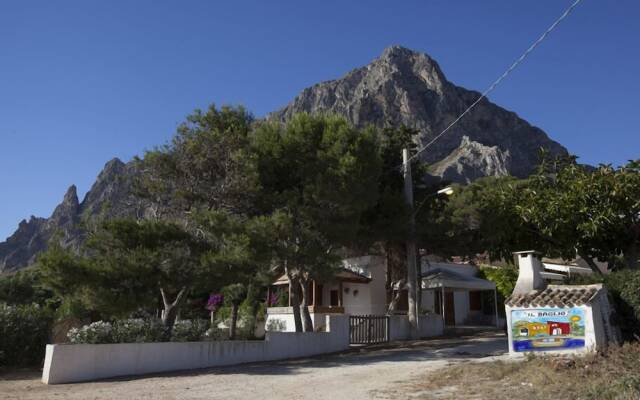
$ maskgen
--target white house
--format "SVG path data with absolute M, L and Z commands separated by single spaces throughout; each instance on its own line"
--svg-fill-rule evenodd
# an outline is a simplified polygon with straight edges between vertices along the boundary
M 325 282 L 311 281 L 308 289 L 311 296 L 309 311 L 316 331 L 323 330 L 327 315 L 385 315 L 387 305 L 386 282 L 387 265 L 386 258 L 382 256 L 367 255 L 343 260 L 341 269 L 335 277 Z M 289 331 L 295 331 L 293 311 L 290 302 L 286 306 L 267 307 L 267 317 L 266 326 L 268 330 Z M 274 282 L 269 291 L 281 299 L 290 299 L 290 290 L 287 277 L 283 275 Z
M 443 316 L 445 326 L 478 325 L 494 326 L 501 325 L 502 321 L 498 318 L 497 307 L 496 284 L 490 281 L 476 277 L 478 270 L 474 265 L 437 262 L 423 262 L 422 267 L 422 286 L 421 309 Z

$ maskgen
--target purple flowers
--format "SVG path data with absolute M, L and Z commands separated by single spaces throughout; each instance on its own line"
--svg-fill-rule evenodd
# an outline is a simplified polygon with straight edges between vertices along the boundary
M 267 304 L 270 308 L 278 303 L 279 297 L 277 293 L 270 293 L 267 300 Z
M 223 295 L 221 294 L 215 293 L 217 294 L 211 294 L 207 302 L 206 309 L 213 312 L 214 311 L 223 303 L 224 299 Z

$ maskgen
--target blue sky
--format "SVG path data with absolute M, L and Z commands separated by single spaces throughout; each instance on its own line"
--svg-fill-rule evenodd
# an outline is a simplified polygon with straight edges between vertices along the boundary
M 449 80 L 467 88 L 482 91 L 571 3 L 565 0 L 497 1 L 461 1 L 427 0 L 405 1 L 170 1 L 22 1 L 0 2 L 0 240 L 12 233 L 20 220 L 31 215 L 48 217 L 70 184 L 77 184 L 81 199 L 105 163 L 114 156 L 125 160 L 169 139 L 186 114 L 211 103 L 243 104 L 259 117 L 284 105 L 303 88 L 319 81 L 333 79 L 376 58 L 386 46 L 398 44 L 430 54 L 438 61 Z M 603 1 L 587 0 L 489 97 L 492 101 L 515 112 L 550 135 L 587 163 L 620 163 L 640 156 L 639 114 L 640 26 L 637 22 L 640 3 L 632 0 Z

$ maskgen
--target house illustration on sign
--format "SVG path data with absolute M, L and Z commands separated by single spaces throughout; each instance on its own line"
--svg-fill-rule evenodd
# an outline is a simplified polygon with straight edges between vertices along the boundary
M 548 323 L 547 321 L 548 330 L 548 334 L 552 336 L 563 335 L 569 335 L 571 332 L 570 324 L 569 323 L 559 322 L 555 322 L 549 321 Z

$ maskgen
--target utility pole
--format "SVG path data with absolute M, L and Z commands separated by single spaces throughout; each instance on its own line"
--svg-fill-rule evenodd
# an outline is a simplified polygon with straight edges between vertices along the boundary
M 415 339 L 419 338 L 418 323 L 418 312 L 417 291 L 421 289 L 418 285 L 418 272 L 416 264 L 415 224 L 415 217 L 413 211 L 413 190 L 411 169 L 408 149 L 402 149 L 404 188 L 405 200 L 408 206 L 409 212 L 409 233 L 406 241 L 407 261 L 407 281 L 408 303 L 408 317 L 411 333 L 411 337 Z

